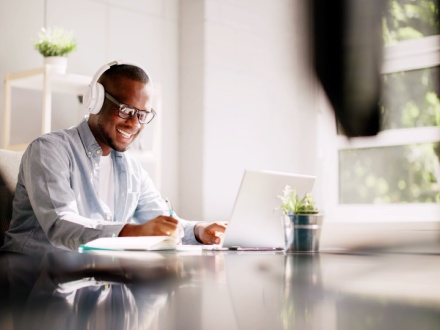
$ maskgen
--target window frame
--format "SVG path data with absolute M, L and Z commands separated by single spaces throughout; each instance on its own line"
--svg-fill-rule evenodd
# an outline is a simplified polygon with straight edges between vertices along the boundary
M 335 148 L 327 156 L 329 166 L 320 172 L 328 178 L 322 183 L 330 189 L 323 189 L 327 198 L 327 208 L 329 215 L 329 221 L 336 222 L 423 222 L 440 221 L 440 203 L 384 204 L 340 204 L 339 199 L 339 151 L 350 149 L 355 149 L 397 146 L 420 143 L 440 142 L 440 126 L 392 129 L 384 131 L 373 137 L 348 138 L 337 134 L 335 120 L 333 116 L 333 126 L 328 134 L 332 138 Z M 384 47 L 382 74 L 386 74 L 435 67 L 440 65 L 440 35 L 436 35 L 417 39 L 404 41 Z M 328 138 L 322 137 L 320 143 L 329 143 Z M 329 107 L 327 103 L 324 107 Z

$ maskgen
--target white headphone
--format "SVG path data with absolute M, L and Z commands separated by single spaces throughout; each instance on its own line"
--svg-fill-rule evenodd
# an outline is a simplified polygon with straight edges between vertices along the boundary
M 90 83 L 87 87 L 83 95 L 83 103 L 87 110 L 93 114 L 98 113 L 102 107 L 104 101 L 105 95 L 105 91 L 103 85 L 98 82 L 99 77 L 112 66 L 117 65 L 132 65 L 140 68 L 147 74 L 151 84 L 151 79 L 147 72 L 139 65 L 134 63 L 126 62 L 122 60 L 116 60 L 106 64 L 99 69 L 94 75 Z

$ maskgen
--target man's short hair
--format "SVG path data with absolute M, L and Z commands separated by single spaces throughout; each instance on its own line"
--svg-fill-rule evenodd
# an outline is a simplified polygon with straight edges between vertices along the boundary
M 107 70 L 103 73 L 98 81 L 105 77 L 111 80 L 121 78 L 125 78 L 136 81 L 142 82 L 147 85 L 150 81 L 150 79 L 146 72 L 141 68 L 137 66 L 128 64 L 121 64 L 119 65 L 113 65 Z

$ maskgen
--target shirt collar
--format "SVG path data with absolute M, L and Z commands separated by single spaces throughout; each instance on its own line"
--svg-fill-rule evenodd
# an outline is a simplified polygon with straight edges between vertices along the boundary
M 81 140 L 83 144 L 83 146 L 88 157 L 90 157 L 95 154 L 99 149 L 99 153 L 101 152 L 101 148 L 97 141 L 96 140 L 88 124 L 89 115 L 86 115 L 79 125 L 77 127 L 79 134 Z

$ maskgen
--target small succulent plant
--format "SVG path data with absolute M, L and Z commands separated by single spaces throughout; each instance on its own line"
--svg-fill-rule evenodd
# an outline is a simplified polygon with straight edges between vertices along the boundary
M 294 189 L 287 184 L 283 190 L 283 195 L 278 196 L 282 202 L 281 209 L 285 215 L 292 214 L 316 214 L 320 212 L 316 207 L 311 193 L 307 193 L 303 198 L 300 198 Z
M 34 45 L 36 50 L 38 50 L 44 57 L 57 56 L 66 56 L 70 53 L 76 49 L 77 43 L 75 39 L 72 32 L 67 31 L 59 27 L 51 27 L 47 28 L 42 28 L 38 36 L 38 40 L 35 41 Z

